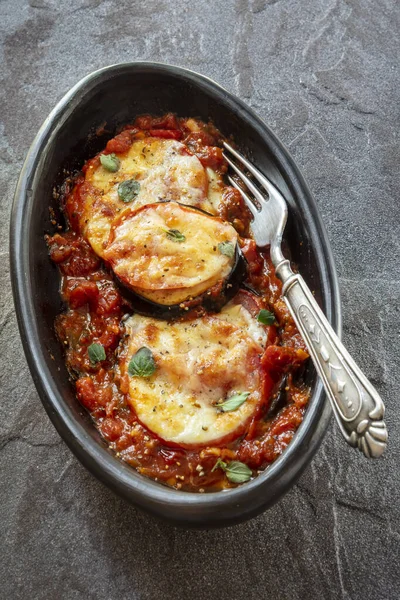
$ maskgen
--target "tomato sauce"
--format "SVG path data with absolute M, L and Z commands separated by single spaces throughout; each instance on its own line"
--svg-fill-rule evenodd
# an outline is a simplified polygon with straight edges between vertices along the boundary
M 301 371 L 308 357 L 304 344 L 281 296 L 281 284 L 275 273 L 268 251 L 261 252 L 249 235 L 250 215 L 237 189 L 227 186 L 218 210 L 221 217 L 231 223 L 239 233 L 242 252 L 248 263 L 247 285 L 259 294 L 255 303 L 251 294 L 243 294 L 241 301 L 251 314 L 263 307 L 274 313 L 275 323 L 267 326 L 268 342 L 262 358 L 265 391 L 270 400 L 253 419 L 245 434 L 228 443 L 188 450 L 169 446 L 141 424 L 127 400 L 125 385 L 115 375 L 118 346 L 124 334 L 123 317 L 132 312 L 132 307 L 116 285 L 109 269 L 96 255 L 79 230 L 79 195 L 86 184 L 82 174 L 65 186 L 63 205 L 69 224 L 67 231 L 47 237 L 50 257 L 59 267 L 62 279 L 61 293 L 67 309 L 55 319 L 56 332 L 65 349 L 65 360 L 76 389 L 77 398 L 90 413 L 101 435 L 117 457 L 127 462 L 140 473 L 180 490 L 203 492 L 214 491 L 235 486 L 221 469 L 213 469 L 217 460 L 245 462 L 255 476 L 275 460 L 289 444 L 301 422 L 309 399 L 309 390 L 301 380 Z M 134 140 L 148 135 L 168 139 L 181 140 L 202 163 L 223 174 L 227 169 L 222 155 L 220 134 L 212 125 L 168 114 L 158 118 L 147 115 L 139 117 L 108 142 L 103 153 L 126 152 Z M 90 359 L 88 349 L 91 344 L 101 344 L 105 352 L 105 359 L 94 364 Z M 89 162 L 99 161 L 97 156 Z

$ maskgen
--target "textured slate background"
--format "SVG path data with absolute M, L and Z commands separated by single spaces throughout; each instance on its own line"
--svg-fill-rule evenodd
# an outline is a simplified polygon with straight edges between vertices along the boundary
M 0 507 L 0 599 L 194 599 L 198 600 L 307 599 L 394 599 L 399 597 L 400 540 L 398 379 L 399 369 L 399 206 L 398 201 L 399 13 L 396 0 L 234 0 L 211 2 L 204 0 L 103 1 L 99 0 L 0 0 L 1 78 L 0 198 L 1 304 Z M 304 173 L 316 197 L 330 237 L 340 278 L 344 311 L 344 340 L 386 400 L 391 449 L 381 461 L 368 463 L 344 445 L 333 424 L 316 458 L 297 484 L 277 506 L 255 520 L 235 528 L 205 532 L 185 532 L 154 521 L 118 499 L 86 472 L 59 438 L 45 414 L 31 380 L 19 340 L 10 290 L 8 266 L 8 224 L 10 207 L 19 169 L 34 135 L 51 108 L 74 83 L 90 71 L 111 63 L 138 59 L 162 61 L 187 66 L 213 78 L 248 102 L 287 144 Z

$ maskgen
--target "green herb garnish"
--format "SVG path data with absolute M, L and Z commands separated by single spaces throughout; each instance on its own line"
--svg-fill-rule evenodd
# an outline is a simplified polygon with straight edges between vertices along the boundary
M 246 482 L 250 480 L 252 476 L 252 472 L 250 468 L 245 464 L 239 461 L 233 461 L 229 463 L 224 462 L 219 458 L 216 463 L 212 469 L 212 472 L 219 468 L 220 468 L 225 472 L 228 479 L 233 483 L 242 483 Z
M 155 372 L 156 368 L 156 364 L 152 353 L 150 349 L 146 347 L 142 347 L 133 355 L 129 363 L 128 368 L 128 372 L 130 376 L 135 377 L 150 377 Z
M 241 392 L 243 393 L 236 394 L 224 401 L 215 405 L 223 412 L 228 412 L 233 411 L 240 407 L 247 399 L 251 392 Z
M 185 241 L 186 239 L 185 235 L 182 234 L 179 230 L 175 229 L 168 229 L 170 230 L 165 230 L 167 237 L 171 240 L 175 242 L 181 243 Z
M 230 258 L 234 257 L 235 251 L 235 247 L 232 242 L 226 241 L 218 244 L 218 249 L 220 253 L 227 256 Z
M 126 203 L 130 202 L 139 194 L 140 188 L 140 183 L 135 180 L 128 180 L 121 182 L 118 186 L 118 195 L 121 200 Z
M 106 359 L 106 355 L 104 347 L 100 344 L 98 343 L 92 343 L 88 348 L 88 355 L 90 360 L 92 364 L 97 364 L 95 363 L 100 362 Z
M 100 161 L 103 167 L 107 170 L 111 172 L 117 172 L 120 166 L 120 160 L 118 159 L 114 153 L 106 155 L 104 154 L 100 154 Z
M 265 309 L 261 309 L 257 317 L 257 321 L 265 325 L 273 325 L 275 322 L 275 315 L 271 312 Z

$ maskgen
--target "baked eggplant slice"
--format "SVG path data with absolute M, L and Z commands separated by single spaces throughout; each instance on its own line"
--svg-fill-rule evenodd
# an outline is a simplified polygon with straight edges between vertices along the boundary
M 156 303 L 141 296 L 126 286 L 116 277 L 115 279 L 122 294 L 130 303 L 136 313 L 146 316 L 150 316 L 158 319 L 173 320 L 182 316 L 189 317 L 196 313 L 200 314 L 204 312 L 217 313 L 236 295 L 247 275 L 247 262 L 237 244 L 235 251 L 235 264 L 229 277 L 224 281 L 218 282 L 213 287 L 197 297 L 191 298 L 184 302 L 169 305 Z
M 84 169 L 84 180 L 77 185 L 67 204 L 67 210 L 70 214 L 75 212 L 75 204 L 79 209 L 79 226 L 82 232 L 96 253 L 101 257 L 107 244 L 110 231 L 113 223 L 126 208 L 136 209 L 141 206 L 162 200 L 178 201 L 184 204 L 202 209 L 210 213 L 215 213 L 221 196 L 220 187 L 222 177 L 210 169 L 205 169 L 198 158 L 189 152 L 185 145 L 176 140 L 147 137 L 143 139 L 134 140 L 127 151 L 114 154 L 101 154 L 88 161 Z
M 225 306 L 218 315 L 206 315 L 189 321 L 169 323 L 134 314 L 125 321 L 125 335 L 121 344 L 119 357 L 120 373 L 127 391 L 127 398 L 141 422 L 167 444 L 190 448 L 225 443 L 245 432 L 250 420 L 262 409 L 267 399 L 264 394 L 261 358 L 267 337 L 263 327 L 246 307 L 240 298 L 244 293 Z
M 232 226 L 219 218 L 193 208 L 173 202 L 161 202 L 143 206 L 133 211 L 127 210 L 113 223 L 108 244 L 103 254 L 121 285 L 132 294 L 150 303 L 144 313 L 174 316 L 178 312 L 171 307 L 177 307 L 187 311 L 189 306 L 201 304 L 212 310 L 218 309 L 237 288 L 236 281 L 240 284 L 246 271 L 244 260 L 238 248 L 238 234 Z M 154 311 L 154 305 L 164 307 L 164 311 Z

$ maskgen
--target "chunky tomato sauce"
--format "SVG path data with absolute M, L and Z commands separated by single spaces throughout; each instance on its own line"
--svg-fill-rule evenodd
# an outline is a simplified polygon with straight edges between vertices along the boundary
M 177 489 L 201 492 L 214 491 L 234 486 L 222 469 L 212 470 L 219 458 L 226 462 L 239 461 L 247 465 L 255 476 L 277 458 L 289 444 L 302 420 L 310 392 L 301 379 L 301 371 L 309 355 L 281 296 L 281 284 L 274 271 L 268 251 L 261 252 L 249 235 L 250 216 L 240 194 L 235 188 L 227 186 L 218 209 L 219 216 L 231 223 L 239 233 L 242 252 L 248 263 L 248 275 L 245 284 L 258 295 L 242 292 L 241 300 L 252 315 L 263 307 L 275 314 L 275 323 L 267 326 L 268 342 L 261 360 L 268 401 L 253 419 L 244 435 L 227 443 L 189 450 L 166 444 L 141 424 L 127 400 L 125 386 L 116 376 L 119 344 L 124 334 L 123 317 L 133 312 L 130 302 L 121 293 L 108 266 L 97 257 L 79 229 L 80 194 L 84 193 L 85 183 L 84 174 L 89 164 L 98 163 L 99 155 L 86 162 L 81 174 L 65 182 L 62 195 L 62 205 L 69 224 L 67 231 L 47 237 L 50 257 L 59 267 L 62 279 L 61 293 L 67 309 L 56 320 L 56 332 L 65 349 L 65 359 L 80 402 L 90 413 L 96 426 L 110 449 L 140 473 Z M 109 141 L 103 154 L 127 151 L 134 140 L 146 136 L 180 140 L 187 146 L 188 152 L 195 154 L 203 165 L 224 173 L 227 167 L 222 155 L 220 134 L 212 125 L 177 118 L 170 113 L 160 118 L 142 116 Z M 105 350 L 105 359 L 93 364 L 87 350 L 92 343 L 100 344 Z M 189 309 L 186 319 L 192 317 Z M 198 130 L 193 132 L 193 122 Z

